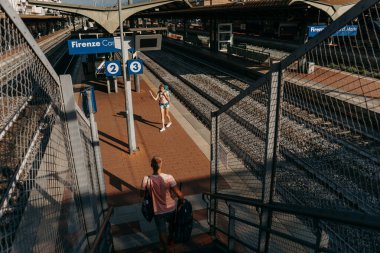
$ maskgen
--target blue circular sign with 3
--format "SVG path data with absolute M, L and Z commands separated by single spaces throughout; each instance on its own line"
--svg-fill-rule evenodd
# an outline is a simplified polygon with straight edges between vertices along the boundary
M 127 64 L 128 66 L 129 74 L 142 74 L 143 72 L 143 61 L 140 59 L 135 59 L 133 60 L 128 60 Z

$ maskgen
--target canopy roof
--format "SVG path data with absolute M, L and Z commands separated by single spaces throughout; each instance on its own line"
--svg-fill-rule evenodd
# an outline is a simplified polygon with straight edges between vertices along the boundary
M 39 6 L 70 13 L 73 13 L 88 17 L 96 22 L 106 30 L 110 33 L 114 33 L 119 26 L 119 21 L 118 8 L 114 6 L 110 7 L 103 7 L 89 6 L 70 4 L 64 4 L 51 2 L 33 1 L 29 1 L 29 3 Z M 166 11 L 182 9 L 192 7 L 186 0 L 153 0 L 153 1 L 141 3 L 136 4 L 126 5 L 122 7 L 122 20 L 126 20 L 131 16 L 139 12 L 149 10 L 153 12 L 158 8 Z

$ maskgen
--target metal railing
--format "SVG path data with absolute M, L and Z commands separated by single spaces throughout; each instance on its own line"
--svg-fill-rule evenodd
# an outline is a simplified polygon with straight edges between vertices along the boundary
M 280 238 L 299 245 L 298 252 L 307 252 L 311 251 L 318 252 L 335 252 L 326 248 L 328 242 L 328 238 L 321 228 L 321 224 L 328 222 L 357 229 L 363 228 L 369 230 L 380 231 L 380 217 L 361 214 L 357 214 L 353 215 L 351 212 L 336 210 L 333 213 L 328 210 L 320 208 L 305 208 L 300 209 L 298 205 L 292 205 L 276 202 L 268 204 L 264 204 L 262 200 L 226 194 L 217 194 L 203 193 L 202 198 L 208 205 L 208 213 L 215 212 L 226 219 L 227 224 L 223 227 L 213 226 L 211 223 L 211 228 L 227 236 L 228 249 L 232 251 L 236 242 L 253 251 L 259 250 L 245 241 L 237 235 L 237 222 L 249 226 L 253 230 L 265 230 Z M 277 214 L 286 215 L 288 218 L 292 216 L 304 222 L 308 221 L 312 228 L 313 234 L 308 235 L 300 233 L 291 235 L 285 228 L 277 227 L 268 228 L 263 226 L 256 220 L 246 218 L 236 211 L 242 209 L 252 209 L 260 215 L 261 210 L 267 209 L 273 214 Z M 222 202 L 223 208 L 215 209 L 210 205 L 210 201 L 217 201 Z
M 95 164 L 94 137 L 91 133 L 90 124 L 75 104 L 70 76 L 58 76 L 20 18 L 13 10 L 8 1 L 0 1 L 0 10 L 2 16 L 0 23 L 0 57 L 1 61 L 0 76 L 0 252 L 83 252 L 90 247 L 103 219 L 104 201 L 104 189 L 99 181 L 103 176 Z
M 363 214 L 380 217 L 380 205 L 380 82 L 378 74 L 380 70 L 380 53 L 379 31 L 373 21 L 380 19 L 379 1 L 369 0 L 358 3 L 307 43 L 280 62 L 274 62 L 269 73 L 258 80 L 212 115 L 211 144 L 211 194 L 221 193 L 261 200 L 266 205 L 274 202 L 296 205 L 300 210 L 312 208 L 332 213 L 336 210 L 345 210 L 354 216 Z M 314 241 L 321 235 L 325 240 L 323 252 L 376 252 L 380 250 L 380 233 L 365 227 L 354 227 L 324 219 L 318 223 L 319 232 L 315 230 L 311 217 L 286 214 L 281 211 L 275 212 L 265 206 L 258 211 L 252 208 L 238 206 L 233 212 L 241 214 L 240 218 L 261 225 L 255 229 L 242 223 L 235 224 L 237 238 L 251 247 L 236 242 L 232 249 L 239 252 L 310 252 L 294 241 L 294 237 Z M 222 200 L 211 199 L 211 208 L 210 221 L 213 228 L 228 230 L 228 220 L 218 213 L 228 208 Z M 346 25 L 355 26 L 358 34 L 352 36 L 335 36 L 334 33 Z M 224 235 L 216 231 L 217 238 L 227 245 L 228 241 Z M 272 231 L 277 228 L 288 236 L 280 236 Z M 366 45 L 360 49 L 357 45 Z
M 112 214 L 113 216 L 114 208 L 111 206 L 105 215 L 104 219 L 98 233 L 97 234 L 93 244 L 89 252 L 90 253 L 114 252 L 112 238 L 110 235 L 110 221 Z

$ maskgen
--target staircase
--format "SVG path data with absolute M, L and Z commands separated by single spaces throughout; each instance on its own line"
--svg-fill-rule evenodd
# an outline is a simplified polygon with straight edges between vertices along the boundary
M 189 242 L 182 244 L 175 244 L 171 246 L 171 252 L 174 253 L 210 253 L 208 252 L 217 253 L 222 253 L 226 252 L 223 245 L 214 240 L 208 233 L 205 233 L 193 236 Z M 116 253 L 162 253 L 161 247 L 159 243 L 148 245 L 142 247 L 132 248 L 125 250 L 120 251 L 116 251 Z
M 138 252 L 160 252 L 160 245 L 157 230 L 153 221 L 150 223 L 145 220 L 141 213 L 141 203 L 136 203 L 138 204 L 115 207 L 114 214 L 110 221 L 111 223 L 112 233 L 115 251 L 116 253 L 129 252 L 135 253 Z M 192 234 L 192 240 L 185 244 L 177 244 L 173 246 L 177 252 L 192 252 L 192 250 L 197 250 L 193 252 L 202 252 L 201 249 L 205 252 L 211 252 L 206 250 L 214 247 L 212 238 L 207 234 L 209 231 L 209 226 L 207 222 L 207 208 L 206 204 L 202 199 L 201 193 L 195 195 L 185 196 L 192 204 L 193 210 L 194 224 Z

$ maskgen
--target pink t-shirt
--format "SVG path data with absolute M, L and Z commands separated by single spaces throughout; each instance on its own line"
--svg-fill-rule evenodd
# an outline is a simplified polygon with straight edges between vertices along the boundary
M 168 174 L 161 173 L 158 175 L 150 175 L 150 183 L 147 176 L 144 177 L 141 186 L 141 190 L 145 190 L 146 185 L 148 186 L 148 190 L 152 189 L 152 194 L 154 213 L 159 214 L 167 213 L 175 210 L 175 200 L 171 196 L 170 189 L 176 186 L 176 182 L 173 176 Z

